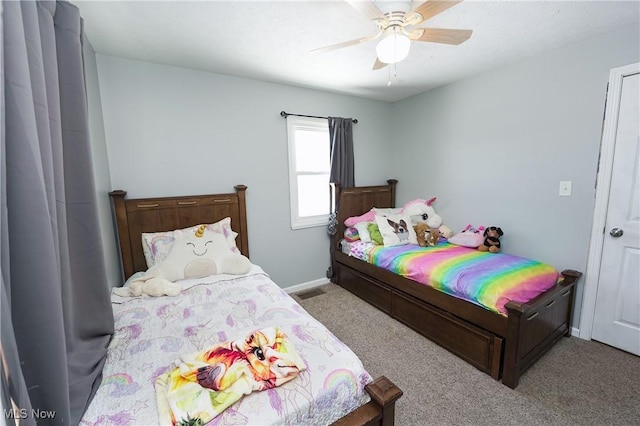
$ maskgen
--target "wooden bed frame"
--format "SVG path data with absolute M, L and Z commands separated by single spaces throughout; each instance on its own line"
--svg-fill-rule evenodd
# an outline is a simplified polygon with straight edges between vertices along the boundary
M 454 297 L 417 282 L 344 254 L 338 247 L 345 229 L 344 222 L 348 217 L 361 215 L 374 207 L 384 208 L 395 207 L 395 196 L 397 180 L 390 179 L 387 185 L 345 188 L 335 187 L 335 194 L 338 201 L 338 230 L 331 243 L 333 281 L 476 367 L 512 389 L 516 388 L 522 373 L 564 336 L 570 336 L 576 283 L 582 274 L 573 270 L 563 270 L 564 281 L 525 304 L 509 302 L 505 305 L 509 316 L 499 315 L 469 302 Z
M 125 280 L 138 271 L 145 271 L 147 267 L 142 248 L 141 237 L 142 232 L 160 232 L 183 228 L 206 223 L 213 223 L 230 216 L 232 229 L 238 233 L 236 244 L 242 254 L 249 257 L 245 191 L 246 185 L 235 185 L 235 193 L 138 199 L 125 199 L 126 191 L 116 190 L 109 193 L 112 203 L 121 258 L 121 263 Z M 394 424 L 396 400 L 402 396 L 402 391 L 385 376 L 381 376 L 365 387 L 372 400 L 334 423 L 341 426 L 352 425 L 379 425 L 390 426 Z

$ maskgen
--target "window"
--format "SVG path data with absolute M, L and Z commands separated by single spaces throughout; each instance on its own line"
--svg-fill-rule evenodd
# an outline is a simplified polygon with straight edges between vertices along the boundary
M 329 183 L 330 167 L 330 142 L 328 125 L 327 120 L 293 116 L 287 117 L 289 158 L 291 225 L 292 229 L 326 225 L 330 211 L 330 187 Z

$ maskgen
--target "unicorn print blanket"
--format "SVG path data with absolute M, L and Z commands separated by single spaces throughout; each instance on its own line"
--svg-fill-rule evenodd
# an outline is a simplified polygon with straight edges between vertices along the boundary
M 219 344 L 213 347 L 190 355 L 182 356 L 167 371 L 156 379 L 156 394 L 161 424 L 199 424 L 206 424 L 243 396 L 255 391 L 260 391 L 273 388 L 291 380 L 306 368 L 286 334 L 280 331 L 279 327 L 270 327 L 251 332 L 244 338 Z

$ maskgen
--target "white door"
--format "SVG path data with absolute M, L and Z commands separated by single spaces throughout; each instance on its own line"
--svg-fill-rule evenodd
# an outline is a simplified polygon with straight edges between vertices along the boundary
M 593 322 L 592 339 L 596 340 L 640 356 L 640 158 L 640 74 L 636 72 L 622 76 L 621 92 L 608 95 L 605 117 L 605 127 L 608 120 L 615 120 L 617 114 L 617 126 L 611 134 L 615 136 L 615 146 L 604 232 L 602 251 Z M 619 106 L 617 113 L 610 110 Z

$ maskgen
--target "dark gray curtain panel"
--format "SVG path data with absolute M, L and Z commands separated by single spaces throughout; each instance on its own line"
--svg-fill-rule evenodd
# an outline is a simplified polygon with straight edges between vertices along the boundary
M 54 424 L 77 424 L 99 385 L 107 347 L 114 327 L 102 247 L 90 148 L 82 48 L 82 21 L 77 8 L 66 2 L 26 2 L 3 2 L 3 18 L 4 131 L 2 137 L 1 252 L 3 294 L 2 319 L 2 342 L 6 357 L 19 359 L 21 369 L 15 371 L 15 364 L 8 364 L 9 372 L 4 372 L 16 393 L 11 396 L 21 408 L 55 412 Z M 22 381 L 28 390 L 28 402 L 20 391 Z M 4 323 L 6 313 L 10 313 L 10 322 Z M 4 330 L 9 323 L 13 330 Z
M 354 121 L 350 118 L 328 117 L 328 121 L 330 140 L 330 177 L 329 182 L 332 184 L 338 184 L 344 187 L 351 187 L 355 186 L 354 175 L 354 156 L 352 126 Z M 327 232 L 332 236 L 336 234 L 337 230 L 337 217 L 338 201 L 332 192 L 332 206 L 328 221 Z M 333 274 L 331 266 L 327 272 L 327 277 L 331 277 Z
M 351 118 L 328 117 L 328 122 L 329 128 L 331 149 L 330 153 L 331 157 L 331 161 L 330 182 L 339 184 L 344 187 L 351 187 L 355 186 L 354 177 L 354 156 L 352 126 L 353 122 Z

